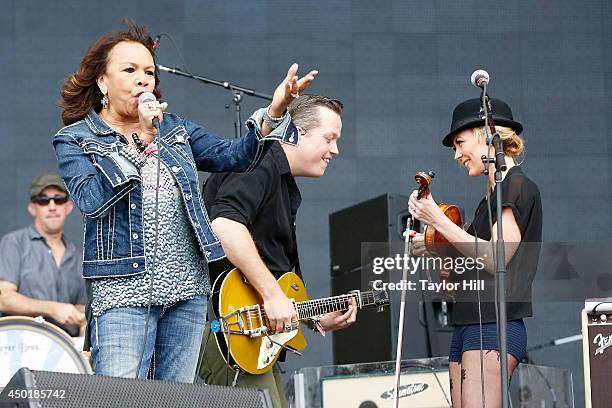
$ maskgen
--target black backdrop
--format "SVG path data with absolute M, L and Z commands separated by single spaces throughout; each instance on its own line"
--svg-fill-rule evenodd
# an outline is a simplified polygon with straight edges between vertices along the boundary
M 102 33 L 119 27 L 118 20 L 126 16 L 147 25 L 153 33 L 169 33 L 177 47 L 164 37 L 158 53 L 160 64 L 190 68 L 195 73 L 239 83 L 269 94 L 293 61 L 301 63 L 301 72 L 314 67 L 321 72 L 310 90 L 342 99 L 346 105 L 340 158 L 333 160 L 324 179 L 300 181 L 304 199 L 299 221 L 300 253 L 312 296 L 325 296 L 329 292 L 328 213 L 386 192 L 409 193 L 415 170 L 431 169 L 437 172 L 436 191 L 445 201 L 463 204 L 470 215 L 483 190 L 481 183 L 468 181 L 451 159 L 451 151 L 440 146 L 440 137 L 448 128 L 453 105 L 479 93 L 469 83 L 469 74 L 476 68 L 486 68 L 491 75 L 490 94 L 507 100 L 524 125 L 527 148 L 524 169 L 541 185 L 545 215 L 544 236 L 547 241 L 597 241 L 610 239 L 612 74 L 612 5 L 606 0 L 498 0 L 492 1 L 308 0 L 169 1 L 165 0 L 84 2 L 75 0 L 57 2 L 4 0 L 0 4 L 0 235 L 27 224 L 31 220 L 25 209 L 29 181 L 40 172 L 56 169 L 50 138 L 61 125 L 57 104 L 61 80 L 76 68 L 87 46 Z M 171 110 L 230 137 L 233 133 L 233 111 L 224 107 L 232 101 L 229 92 L 162 73 L 161 86 Z M 535 318 L 528 321 L 531 344 L 579 332 L 579 304 L 545 304 L 538 304 Z M 542 364 L 572 368 L 578 406 L 582 405 L 582 368 L 578 343 L 534 354 L 534 359 Z M 290 358 L 289 369 L 304 365 L 321 365 L 331 362 L 331 341 L 313 337 L 305 359 Z M 81 219 L 76 213 L 70 220 L 66 234 L 72 241 L 81 242 Z M 245 115 L 264 102 L 246 96 L 242 106 Z

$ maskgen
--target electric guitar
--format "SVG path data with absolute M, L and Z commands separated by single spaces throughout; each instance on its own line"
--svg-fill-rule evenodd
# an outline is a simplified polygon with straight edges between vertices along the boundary
M 211 329 L 223 358 L 232 366 L 238 366 L 241 370 L 253 374 L 262 374 L 272 369 L 280 353 L 284 349 L 299 354 L 298 350 L 304 350 L 307 344 L 300 327 L 292 327 L 290 331 L 275 333 L 271 328 L 264 309 L 262 299 L 258 293 L 248 282 L 243 274 L 237 268 L 222 273 L 214 280 L 212 302 L 217 319 L 211 322 Z M 293 301 L 299 321 L 306 320 L 331 312 L 348 310 L 349 300 L 354 298 L 359 309 L 368 306 L 376 307 L 380 310 L 389 303 L 388 294 L 383 291 L 352 291 L 347 294 L 318 299 L 310 300 L 302 279 L 294 272 L 287 272 L 278 279 L 278 283 L 287 297 Z M 230 361 L 227 361 L 228 351 Z

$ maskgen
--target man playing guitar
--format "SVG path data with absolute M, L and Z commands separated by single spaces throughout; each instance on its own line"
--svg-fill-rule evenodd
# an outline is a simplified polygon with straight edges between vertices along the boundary
M 300 276 L 300 271 L 295 229 L 297 211 L 301 201 L 301 196 L 294 177 L 321 177 L 333 157 L 339 154 L 337 143 L 340 136 L 342 123 L 341 118 L 343 105 L 340 101 L 317 95 L 292 95 L 294 99 L 284 115 L 276 115 L 273 106 L 262 112 L 264 125 L 272 128 L 283 127 L 284 138 L 282 143 L 275 143 L 257 168 L 247 173 L 230 173 L 214 174 L 207 180 L 203 192 L 203 198 L 212 222 L 212 228 L 221 241 L 228 260 L 242 272 L 249 283 L 261 296 L 266 314 L 270 324 L 269 331 L 279 333 L 297 327 L 298 317 L 293 303 L 280 288 L 277 279 L 286 272 L 293 270 Z M 209 339 L 209 330 L 204 334 L 199 375 L 208 384 L 226 385 L 229 370 L 233 379 L 236 372 L 228 367 L 218 348 Z M 240 372 L 235 383 L 239 386 L 269 389 L 275 407 L 288 407 L 278 368 L 270 371 L 256 375 Z M 348 311 L 328 313 L 322 316 L 315 327 L 321 332 L 346 328 L 356 321 L 357 304 L 351 299 Z

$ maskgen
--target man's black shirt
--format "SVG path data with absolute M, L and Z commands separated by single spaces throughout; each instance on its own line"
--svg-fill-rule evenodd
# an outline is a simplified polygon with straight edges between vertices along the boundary
M 293 269 L 299 274 L 298 254 L 295 231 L 295 221 L 301 198 L 300 192 L 294 178 L 291 173 L 287 158 L 279 142 L 274 142 L 258 167 L 247 173 L 214 173 L 207 179 L 203 191 L 203 200 L 211 220 L 221 217 L 241 223 L 247 227 L 264 262 L 276 278 Z

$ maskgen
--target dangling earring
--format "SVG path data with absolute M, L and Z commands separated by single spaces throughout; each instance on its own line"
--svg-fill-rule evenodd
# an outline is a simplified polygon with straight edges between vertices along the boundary
M 100 103 L 101 101 L 102 109 L 107 108 L 109 102 L 107 96 L 105 95 L 102 96 Z
M 103 95 L 103 96 L 100 101 L 102 108 L 102 109 L 107 108 L 109 103 L 107 95 L 106 96 L 107 91 L 105 92 L 100 86 L 100 91 Z

